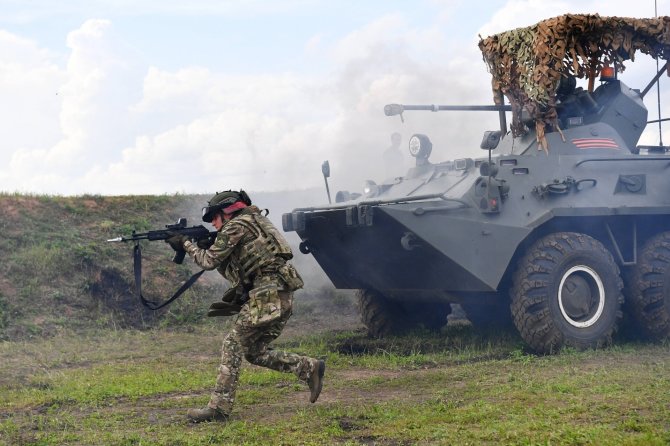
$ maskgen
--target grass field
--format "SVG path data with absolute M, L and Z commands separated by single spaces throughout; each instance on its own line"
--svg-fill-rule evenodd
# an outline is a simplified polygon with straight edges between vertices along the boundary
M 226 330 L 224 321 L 204 318 L 206 307 L 223 293 L 221 277 L 206 275 L 177 302 L 157 314 L 141 308 L 134 294 L 131 246 L 105 243 L 111 237 L 164 226 L 182 215 L 197 223 L 203 196 L 59 197 L 0 194 L 0 250 L 7 256 L 0 266 L 0 445 L 330 445 L 557 444 L 670 445 L 670 344 L 631 343 L 617 338 L 612 349 L 581 352 L 566 350 L 557 355 L 540 357 L 528 353 L 516 334 L 478 333 L 466 323 L 451 323 L 440 333 L 419 333 L 380 340 L 367 338 L 359 323 L 351 294 L 333 289 L 308 255 L 294 259 L 305 280 L 306 288 L 296 293 L 295 313 L 276 347 L 327 359 L 326 384 L 318 402 L 310 405 L 308 388 L 292 377 L 245 364 L 233 418 L 227 423 L 188 424 L 185 415 L 187 408 L 205 406 L 214 383 L 221 341 Z M 191 263 L 177 266 L 170 262 L 172 252 L 162 243 L 144 243 L 144 292 L 149 297 L 166 298 L 194 271 Z M 288 202 L 257 194 L 258 203 Z
M 524 353 L 521 341 L 513 335 L 478 334 L 467 324 L 448 326 L 440 335 L 421 333 L 382 340 L 370 339 L 352 323 L 342 329 L 312 330 L 308 316 L 292 321 L 276 347 L 326 358 L 327 366 L 325 387 L 317 404 L 308 403 L 309 391 L 293 377 L 244 364 L 236 407 L 231 422 L 194 425 L 185 421 L 186 408 L 205 406 L 215 377 L 220 342 L 226 327 L 184 330 L 110 331 L 88 335 L 62 334 L 51 339 L 0 343 L 0 443 L 10 445 L 187 445 L 220 444 L 350 445 L 479 444 L 669 444 L 670 436 L 670 345 L 620 344 L 607 350 L 579 352 L 572 351 L 541 357 Z

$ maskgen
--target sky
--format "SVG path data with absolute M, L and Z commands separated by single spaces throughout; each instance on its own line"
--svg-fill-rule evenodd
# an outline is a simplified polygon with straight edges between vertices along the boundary
M 488 0 L 383 0 L 189 0 L 0 0 L 0 192 L 64 195 L 98 194 L 103 195 L 201 193 L 240 188 L 251 191 L 276 191 L 323 187 L 322 162 L 328 159 L 331 169 L 330 190 L 360 190 L 365 179 L 382 180 L 386 174 L 381 157 L 395 131 L 401 134 L 403 151 L 412 133 L 427 133 L 433 142 L 432 162 L 482 155 L 479 145 L 483 131 L 497 128 L 496 114 L 405 112 L 404 121 L 383 115 L 384 104 L 491 104 L 490 78 L 476 43 L 483 37 L 566 13 L 598 13 L 605 16 L 654 17 L 654 1 L 606 0 Z M 643 88 L 654 73 L 655 62 L 640 54 L 640 61 L 630 65 L 620 78 L 633 88 Z M 658 15 L 670 15 L 670 0 L 657 0 Z M 651 120 L 656 116 L 656 94 L 646 96 Z M 658 143 L 658 129 L 643 134 L 642 143 Z M 670 97 L 670 82 L 661 85 L 661 97 Z M 412 164 L 408 153 L 397 175 Z M 662 116 L 670 115 L 664 106 Z

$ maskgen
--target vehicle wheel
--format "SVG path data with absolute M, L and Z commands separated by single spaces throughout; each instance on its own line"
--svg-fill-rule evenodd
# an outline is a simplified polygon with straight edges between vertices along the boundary
M 506 299 L 502 296 L 496 296 L 493 298 L 484 297 L 480 299 L 473 299 L 466 302 L 462 302 L 461 305 L 466 314 L 467 318 L 476 329 L 484 329 L 509 330 L 514 328 L 511 313 L 509 299 Z
M 645 243 L 637 264 L 634 268 L 628 288 L 628 299 L 627 306 L 631 311 L 636 324 L 648 337 L 657 340 L 670 336 L 670 232 L 665 232 L 657 235 Z
M 376 290 L 359 290 L 357 294 L 359 311 L 363 322 L 367 328 L 370 335 L 377 337 L 382 337 L 395 334 L 401 334 L 412 329 L 422 327 L 432 330 L 438 330 L 447 323 L 447 316 L 451 310 L 450 303 L 427 303 L 419 301 L 413 306 L 404 305 L 397 301 L 389 299 Z
M 588 235 L 569 232 L 562 232 L 546 236 L 533 244 L 521 260 L 513 279 L 512 300 L 511 304 L 513 320 L 523 339 L 536 351 L 542 353 L 551 353 L 565 346 L 571 346 L 579 349 L 596 348 L 610 344 L 622 314 L 621 309 L 623 298 L 621 290 L 623 286 L 618 267 L 607 249 L 598 241 Z

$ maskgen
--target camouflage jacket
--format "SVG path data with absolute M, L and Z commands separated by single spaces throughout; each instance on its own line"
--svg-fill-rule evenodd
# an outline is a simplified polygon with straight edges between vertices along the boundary
M 183 245 L 186 251 L 201 268 L 208 270 L 216 269 L 234 286 L 242 285 L 255 288 L 270 281 L 275 282 L 278 287 L 290 291 L 301 288 L 303 283 L 294 267 L 286 262 L 292 258 L 291 249 L 284 237 L 260 211 L 257 206 L 249 206 L 239 212 L 222 226 L 213 245 L 208 249 L 198 248 L 197 244 L 188 241 Z

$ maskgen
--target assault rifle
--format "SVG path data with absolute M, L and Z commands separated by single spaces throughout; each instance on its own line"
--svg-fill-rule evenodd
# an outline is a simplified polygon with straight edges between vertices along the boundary
M 136 293 L 142 304 L 152 310 L 157 310 L 169 304 L 177 298 L 197 280 L 204 271 L 204 269 L 192 275 L 179 289 L 171 298 L 161 304 L 145 299 L 141 291 L 141 266 L 142 262 L 140 240 L 147 240 L 152 241 L 165 240 L 174 235 L 183 235 L 194 241 L 200 241 L 208 238 L 212 243 L 217 235 L 217 231 L 210 231 L 202 225 L 187 227 L 187 218 L 179 218 L 175 224 L 170 225 L 166 225 L 165 229 L 149 231 L 145 233 L 137 233 L 133 231 L 130 237 L 125 237 L 122 236 L 107 240 L 107 242 L 127 242 L 131 241 L 135 242 L 133 253 L 134 265 L 134 273 Z M 186 252 L 182 249 L 175 252 L 172 262 L 181 264 L 185 257 Z
M 182 217 L 174 224 L 164 226 L 167 229 L 149 231 L 145 233 L 137 233 L 133 231 L 130 237 L 125 237 L 122 236 L 107 240 L 107 242 L 128 242 L 130 241 L 139 242 L 139 240 L 147 240 L 152 241 L 165 240 L 174 235 L 183 235 L 192 240 L 197 241 L 209 238 L 213 240 L 217 236 L 217 231 L 210 231 L 202 225 L 187 227 L 187 219 Z M 186 252 L 182 250 L 175 252 L 175 257 L 171 260 L 175 263 L 180 264 L 183 262 Z

